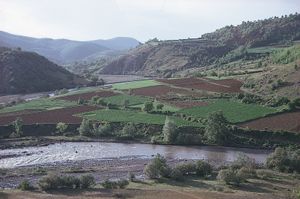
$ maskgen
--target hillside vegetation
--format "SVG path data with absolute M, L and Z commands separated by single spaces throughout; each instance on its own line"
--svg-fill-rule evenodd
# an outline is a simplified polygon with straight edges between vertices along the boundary
M 192 69 L 218 67 L 223 64 L 235 61 L 243 58 L 248 59 L 257 59 L 271 52 L 267 51 L 262 53 L 248 52 L 248 49 L 269 46 L 281 47 L 291 45 L 293 41 L 300 39 L 300 14 L 295 14 L 287 16 L 277 17 L 251 22 L 244 22 L 240 25 L 236 26 L 227 26 L 212 33 L 204 34 L 201 38 L 163 41 L 152 40 L 130 51 L 125 55 L 109 63 L 102 68 L 100 72 L 106 74 L 136 74 L 168 77 L 180 74 L 184 71 Z
M 86 80 L 74 75 L 61 67 L 51 62 L 45 58 L 35 53 L 27 52 L 19 50 L 14 50 L 7 48 L 0 48 L 0 94 L 28 93 L 37 92 L 49 91 L 64 88 L 69 88 L 85 84 Z

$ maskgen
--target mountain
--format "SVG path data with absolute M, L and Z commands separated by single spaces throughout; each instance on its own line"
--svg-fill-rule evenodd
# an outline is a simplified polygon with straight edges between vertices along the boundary
M 10 34 L 6 32 L 0 31 L 0 46 L 14 48 L 20 47 L 24 50 L 28 51 L 32 51 L 44 56 L 50 60 L 58 64 L 66 64 L 71 63 L 77 61 L 93 59 L 92 60 L 108 55 L 114 52 L 115 53 L 130 49 L 135 47 L 140 44 L 138 41 L 132 38 L 124 37 L 119 37 L 107 40 L 82 41 L 78 41 L 63 39 L 57 39 L 41 38 L 41 39 Z
M 163 41 L 159 41 L 155 40 L 147 42 L 143 45 L 129 51 L 124 55 L 103 66 L 99 73 L 108 74 L 133 74 L 157 76 L 170 76 L 184 70 L 207 67 L 216 67 L 229 62 L 243 58 L 249 58 L 248 49 L 266 46 L 283 46 L 291 45 L 293 41 L 300 39 L 300 14 L 292 14 L 288 16 L 274 17 L 268 19 L 249 22 L 245 22 L 236 26 L 227 26 L 214 32 L 202 35 L 200 38 Z
M 28 93 L 48 91 L 65 88 L 71 88 L 80 85 L 87 84 L 86 80 L 83 79 L 73 74 L 36 53 L 22 51 L 20 50 L 16 50 L 4 47 L 0 47 L 0 94 L 5 94 Z

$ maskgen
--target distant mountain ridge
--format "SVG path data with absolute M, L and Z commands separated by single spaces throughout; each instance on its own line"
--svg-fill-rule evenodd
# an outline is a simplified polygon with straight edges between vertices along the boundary
M 247 49 L 257 47 L 272 45 L 289 45 L 296 40 L 300 40 L 300 14 L 295 13 L 288 16 L 274 17 L 268 19 L 249 22 L 245 22 L 236 26 L 231 25 L 203 35 L 199 38 L 162 41 L 153 40 L 137 47 L 131 50 L 124 55 L 103 66 L 98 72 L 105 74 L 133 74 L 157 76 L 161 76 L 168 77 L 175 73 L 180 73 L 181 71 L 196 68 L 215 66 L 219 66 L 227 62 L 243 58 L 246 54 Z
M 96 59 L 99 57 L 104 56 L 130 49 L 135 47 L 141 43 L 135 39 L 127 37 L 118 37 L 106 40 L 81 41 L 77 41 L 64 39 L 36 38 L 17 35 L 11 34 L 6 32 L 0 31 L 0 46 L 12 48 L 22 48 L 23 50 L 35 52 L 41 55 L 58 64 L 64 64 L 71 63 L 77 61 L 92 59 Z
M 0 94 L 9 94 L 28 93 L 50 91 L 58 89 L 67 88 L 72 88 L 78 86 L 87 84 L 87 81 L 84 79 L 71 73 L 58 65 L 51 62 L 44 57 L 41 56 L 36 53 L 17 50 L 12 49 L 4 47 L 0 47 Z

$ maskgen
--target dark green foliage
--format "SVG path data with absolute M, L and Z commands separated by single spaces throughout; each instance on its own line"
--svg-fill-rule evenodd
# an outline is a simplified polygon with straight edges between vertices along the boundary
M 245 181 L 244 176 L 240 176 L 238 172 L 239 171 L 231 168 L 228 169 L 223 169 L 219 171 L 217 178 L 220 180 L 225 182 L 226 184 L 237 185 L 237 186 L 244 181 Z
M 205 136 L 208 142 L 211 143 L 222 145 L 226 144 L 229 138 L 229 132 L 230 134 L 228 127 L 227 128 L 228 123 L 222 112 L 213 112 L 215 113 L 211 113 L 208 117 L 206 126 L 205 131 Z
M 24 180 L 18 185 L 18 189 L 23 190 L 21 191 L 33 190 L 34 188 L 30 183 L 28 180 Z
M 156 109 L 158 110 L 162 110 L 164 106 L 165 105 L 160 103 L 156 105 Z
M 138 134 L 138 131 L 136 127 L 133 123 L 128 123 L 130 124 L 125 125 L 122 130 L 121 136 L 124 137 L 132 139 L 133 138 Z
M 80 188 L 85 189 L 89 188 L 95 185 L 95 180 L 93 176 L 91 175 L 83 175 L 81 176 L 80 177 Z
M 297 98 L 292 101 L 288 103 L 290 104 L 288 104 L 290 110 L 295 110 L 300 108 L 300 98 Z
M 196 162 L 196 175 L 201 177 L 205 177 L 206 176 L 211 175 L 213 170 L 212 165 L 209 164 L 209 163 L 202 160 L 200 160 Z
M 275 99 L 273 103 L 272 102 L 271 106 L 276 107 L 283 106 L 281 105 L 286 105 L 290 103 L 290 100 L 286 97 L 280 97 L 276 99 Z
M 184 179 L 184 177 L 182 171 L 177 168 L 176 168 L 172 169 L 172 170 L 170 174 L 170 178 L 176 181 L 183 181 Z
M 95 183 L 93 176 L 89 175 L 84 175 L 79 178 L 72 176 L 64 176 L 52 175 L 48 175 L 43 177 L 38 181 L 38 186 L 39 186 L 41 190 L 45 191 L 61 189 L 76 189 L 80 188 L 84 189 L 92 187 Z
M 97 126 L 96 124 L 93 124 L 93 129 L 95 137 L 96 136 L 108 136 L 112 135 L 112 126 L 108 123 L 104 124 L 102 124 Z
M 158 179 L 164 177 L 168 177 L 170 174 L 170 170 L 169 166 L 168 166 L 165 158 L 159 154 L 157 154 L 154 159 L 152 159 L 150 163 L 145 167 L 144 172 L 147 177 L 151 179 Z
M 151 112 L 154 108 L 153 102 L 145 102 L 144 104 L 143 111 L 147 112 Z
M 128 186 L 129 184 L 128 180 L 123 180 L 115 181 L 105 180 L 101 185 L 106 189 L 120 189 L 118 188 L 122 189 L 126 188 L 127 184 Z
M 183 163 L 176 166 L 175 169 L 176 169 L 182 173 L 182 175 L 195 175 L 197 170 L 197 165 L 195 163 L 191 162 L 192 163 Z
M 285 148 L 277 147 L 274 152 L 268 157 L 266 162 L 266 166 L 271 169 L 275 169 L 284 172 L 300 172 L 300 149 L 295 150 L 287 148 Z

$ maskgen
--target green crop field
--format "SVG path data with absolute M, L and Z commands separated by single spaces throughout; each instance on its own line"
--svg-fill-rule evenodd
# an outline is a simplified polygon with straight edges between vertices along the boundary
M 115 110 L 111 109 L 109 110 L 101 109 L 103 110 L 99 110 L 81 114 L 82 117 L 92 120 L 104 121 L 113 122 L 126 122 L 139 123 L 152 124 L 156 124 L 163 125 L 165 121 L 166 116 L 165 115 L 157 114 L 151 114 L 143 112 L 138 111 L 120 110 Z M 171 117 L 178 126 L 201 126 L 201 124 L 199 123 L 195 123 L 183 120 L 179 118 L 175 117 Z
M 151 99 L 139 96 L 127 95 L 123 94 L 125 95 L 118 95 L 105 98 L 102 99 L 107 103 L 110 103 L 118 106 L 122 106 L 124 105 L 124 101 L 127 100 L 129 101 L 129 106 L 141 104 L 145 103 L 147 101 L 151 101 Z
M 136 81 L 121 83 L 117 83 L 112 85 L 113 89 L 124 90 L 128 89 L 132 89 L 146 87 L 152 86 L 161 85 L 161 83 L 154 80 L 138 80 L 140 81 Z
M 210 102 L 209 106 L 196 107 L 185 109 L 180 110 L 179 113 L 183 113 L 189 115 L 200 118 L 204 118 L 208 116 L 211 112 L 220 111 L 222 111 L 224 115 L 228 120 L 229 122 L 236 123 L 245 121 L 262 117 L 267 115 L 273 113 L 277 112 L 278 110 L 274 108 L 266 107 L 258 105 L 250 104 L 246 104 L 238 102 L 226 100 L 215 100 Z
M 1 109 L 0 108 L 0 113 L 4 113 L 20 111 L 27 110 L 46 110 L 62 108 L 68 107 L 77 106 L 77 104 L 78 103 L 69 101 L 45 98 L 45 99 L 32 100 L 32 101 L 21 103 L 14 106 L 8 107 Z

